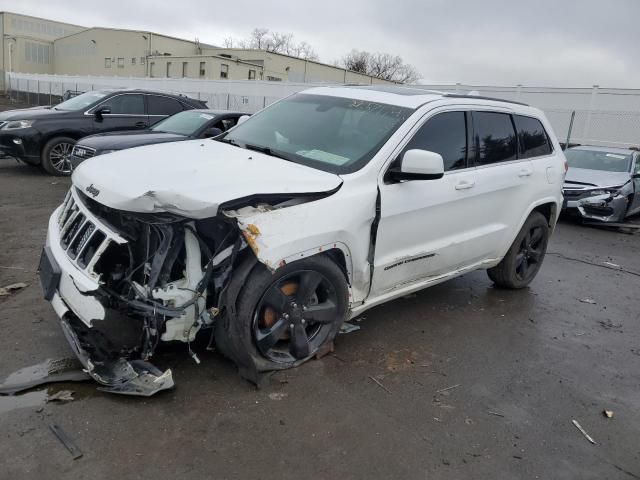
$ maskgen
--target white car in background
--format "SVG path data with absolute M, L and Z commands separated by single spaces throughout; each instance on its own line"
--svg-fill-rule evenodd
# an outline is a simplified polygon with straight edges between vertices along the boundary
M 148 362 L 160 341 L 184 341 L 195 360 L 191 345 L 198 331 L 208 330 L 217 347 L 237 364 L 243 377 L 257 382 L 262 372 L 293 367 L 328 350 L 343 321 L 377 305 L 477 269 L 488 269 L 489 277 L 501 288 L 527 287 L 539 270 L 562 203 L 561 189 L 566 168 L 564 155 L 542 111 L 522 104 L 471 96 L 461 96 L 401 87 L 344 87 L 314 88 L 279 101 L 218 138 L 148 146 L 109 154 L 110 160 L 88 159 L 74 172 L 72 190 L 51 217 L 40 269 L 45 295 L 58 314 L 69 341 L 90 374 L 108 391 L 145 396 L 173 386 L 172 370 L 160 371 Z

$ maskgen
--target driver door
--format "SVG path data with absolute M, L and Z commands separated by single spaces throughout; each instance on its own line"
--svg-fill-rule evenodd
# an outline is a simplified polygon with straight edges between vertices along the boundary
M 94 111 L 105 107 L 109 108 L 110 113 L 106 114 L 96 115 L 94 119 L 94 129 L 96 133 L 114 131 L 144 129 L 149 126 L 148 117 L 145 110 L 144 94 L 132 93 L 126 93 L 111 97 L 92 109 Z
M 487 212 L 483 212 L 475 188 L 476 179 L 470 130 L 471 113 L 463 111 L 440 111 L 428 119 L 415 133 L 402 152 L 412 149 L 422 149 L 439 153 L 444 159 L 445 175 L 437 180 L 417 180 L 394 183 L 385 180 L 379 185 L 381 200 L 380 222 L 378 227 L 375 249 L 374 269 L 371 296 L 383 295 L 403 286 L 446 273 L 474 263 L 484 258 L 491 249 L 482 225 Z

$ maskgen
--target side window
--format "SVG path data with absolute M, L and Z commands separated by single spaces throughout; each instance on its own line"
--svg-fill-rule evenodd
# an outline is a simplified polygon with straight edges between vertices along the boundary
M 139 94 L 126 94 L 122 95 L 118 95 L 106 101 L 99 106 L 106 106 L 110 107 L 111 113 L 113 115 L 144 115 L 144 102 L 143 95 Z
M 516 135 L 510 115 L 508 114 L 492 112 L 474 112 L 473 114 L 476 139 L 479 148 L 478 152 L 477 163 L 483 165 L 512 160 L 516 159 Z
M 640 155 L 636 155 L 635 165 L 634 172 L 636 174 L 640 174 Z
M 535 118 L 517 115 L 513 116 L 519 138 L 521 158 L 529 158 L 551 154 L 552 149 L 548 139 L 548 136 L 541 122 Z
M 171 115 L 184 110 L 180 102 L 172 98 L 162 96 L 148 95 L 148 105 L 149 115 L 162 115 L 167 116 Z
M 404 151 L 415 149 L 429 150 L 440 154 L 443 158 L 445 171 L 466 168 L 467 144 L 467 134 L 465 112 L 446 112 L 438 114 L 426 122 L 418 131 L 409 142 Z

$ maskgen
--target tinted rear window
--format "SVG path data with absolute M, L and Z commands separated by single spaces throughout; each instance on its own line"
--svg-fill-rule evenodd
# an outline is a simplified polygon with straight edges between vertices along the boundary
M 161 96 L 148 95 L 148 105 L 149 115 L 172 115 L 179 112 L 185 110 L 180 102 L 172 98 Z
M 552 150 L 547 134 L 541 122 L 535 118 L 517 115 L 513 116 L 520 142 L 520 158 L 528 158 L 547 155 L 551 154 Z
M 501 113 L 491 112 L 474 112 L 473 114 L 476 139 L 479 147 L 478 156 L 478 164 L 483 165 L 512 160 L 516 159 L 516 135 L 510 115 Z

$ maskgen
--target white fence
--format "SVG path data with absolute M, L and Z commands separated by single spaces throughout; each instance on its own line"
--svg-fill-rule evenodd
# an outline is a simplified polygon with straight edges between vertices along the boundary
M 580 88 L 499 87 L 493 86 L 456 84 L 452 85 L 417 85 L 413 87 L 453 93 L 468 93 L 476 90 L 480 95 L 518 101 L 532 105 L 544 110 L 560 140 L 566 140 L 572 112 L 575 116 L 571 137 L 572 143 L 618 146 L 640 146 L 640 89 Z M 143 88 L 181 93 L 206 101 L 209 107 L 242 111 L 252 113 L 283 97 L 310 87 L 324 84 L 254 81 L 220 81 L 180 78 L 159 78 L 47 75 L 7 73 L 5 82 L 8 94 L 15 102 L 36 105 L 53 104 L 59 102 L 65 91 L 85 91 L 103 88 Z

